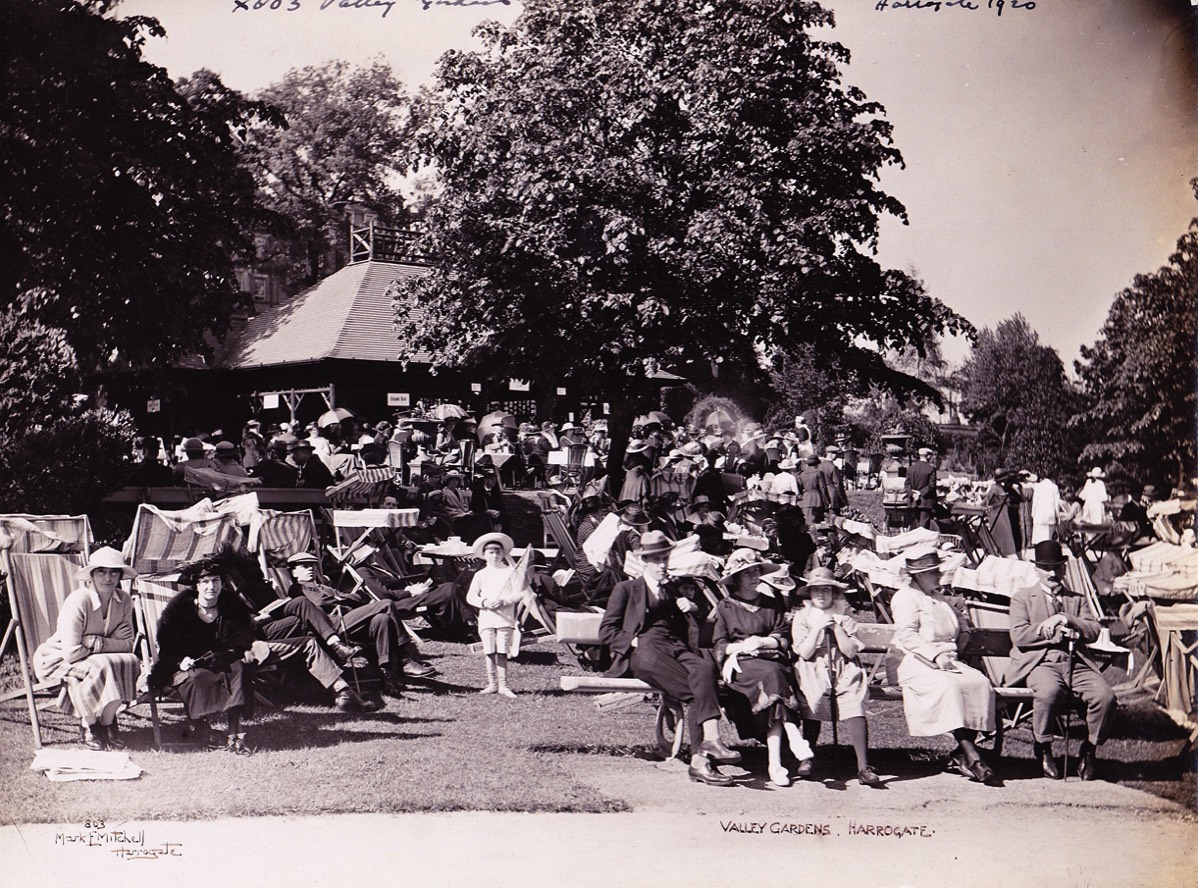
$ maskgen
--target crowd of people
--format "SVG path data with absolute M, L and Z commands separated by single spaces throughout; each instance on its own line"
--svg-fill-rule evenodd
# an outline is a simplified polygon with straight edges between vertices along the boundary
M 718 766 L 739 763 L 742 756 L 721 738 L 720 722 L 730 717 L 741 737 L 759 739 L 767 749 L 767 780 L 779 787 L 810 775 L 822 721 L 843 726 L 855 751 L 859 782 L 872 788 L 884 783 L 870 763 L 866 677 L 860 662 L 851 572 L 837 559 L 837 519 L 854 518 L 845 482 L 856 477 L 856 455 L 832 444 L 818 455 L 801 416 L 793 428 L 770 434 L 754 423 L 739 430 L 717 422 L 701 432 L 642 422 L 628 448 L 619 487 L 602 476 L 605 430 L 500 421 L 482 436 L 472 419 L 442 421 L 434 437 L 407 423 L 311 428 L 305 438 L 248 424 L 240 443 L 183 439 L 178 464 L 166 468 L 149 438 L 139 468 L 148 487 L 151 463 L 178 480 L 189 463 L 303 487 L 334 484 L 332 457 L 347 453 L 369 466 L 391 461 L 396 481 L 379 504 L 421 508 L 417 525 L 377 533 L 355 566 L 353 593 L 322 581 L 320 559 L 306 552 L 290 559 L 292 586 L 283 604 L 236 560 L 212 558 L 186 566 L 158 627 L 158 655 L 144 680 L 154 691 L 176 690 L 201 730 L 222 716 L 227 728 L 214 744 L 247 755 L 244 721 L 253 712 L 252 676 L 273 666 L 299 669 L 325 688 L 343 712 L 368 712 L 382 705 L 378 696 L 356 692 L 346 678 L 350 662 L 363 655 L 379 675 L 381 692 L 398 694 L 405 678 L 432 679 L 436 670 L 421 659 L 404 624 L 418 609 L 459 640 L 480 639 L 486 665 L 485 694 L 514 698 L 507 670 L 519 644 L 523 601 L 556 609 L 603 608 L 599 647 L 584 653 L 610 677 L 635 676 L 687 707 L 691 780 L 720 787 L 735 781 Z M 1060 537 L 1067 497 L 1053 500 L 1047 480 L 1002 470 L 980 499 L 1009 523 L 1012 555 L 1031 554 L 1040 582 L 1015 594 L 1011 605 L 1012 680 L 1033 689 L 1035 753 L 1047 778 L 1060 776 L 1051 748 L 1056 715 L 1075 693 L 1088 708 L 1078 776 L 1094 779 L 1098 748 L 1108 732 L 1115 700 L 1099 669 L 1081 650 L 1102 628 L 1064 578 Z M 957 645 L 969 622 L 951 594 L 944 551 L 929 543 L 906 551 L 893 597 L 894 647 L 908 730 L 913 737 L 948 734 L 956 744 L 948 765 L 981 784 L 999 781 L 976 747 L 977 735 L 995 730 L 995 691 L 986 675 L 960 661 Z M 123 582 L 134 573 L 117 551 L 94 552 L 60 617 L 57 631 L 33 659 L 40 678 L 62 681 L 62 710 L 81 719 L 83 742 L 91 749 L 123 748 L 115 712 L 136 697 L 140 663 L 133 652 L 130 601 Z M 532 557 L 516 565 L 502 490 L 509 485 L 543 488 L 548 507 L 564 517 L 563 570 Z M 901 470 L 910 525 L 934 528 L 954 501 L 974 502 L 973 488 L 937 485 L 936 453 L 927 447 Z M 436 583 L 419 572 L 418 546 L 452 538 L 472 543 L 472 568 Z M 1093 528 L 1111 520 L 1105 493 L 1082 489 L 1077 520 Z M 408 570 L 396 573 L 368 556 L 386 546 Z M 1119 517 L 1149 507 L 1150 488 Z M 1123 632 L 1144 613 L 1133 609 L 1121 614 Z

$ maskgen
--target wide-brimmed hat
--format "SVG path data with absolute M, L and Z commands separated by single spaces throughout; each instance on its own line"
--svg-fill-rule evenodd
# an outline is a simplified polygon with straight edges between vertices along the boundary
M 1018 478 L 1020 473 L 1016 470 L 1007 468 L 997 468 L 994 473 L 994 480 L 999 483 L 1017 478 Z
M 642 439 L 630 439 L 626 449 L 626 454 L 632 454 L 644 451 L 649 448 L 647 442 Z
M 1037 567 L 1046 568 L 1054 568 L 1062 564 L 1067 563 L 1067 559 L 1059 542 L 1054 540 L 1047 540 L 1036 543 L 1034 547 L 1033 562 Z
M 935 455 L 936 451 L 932 448 L 928 447 L 920 447 L 917 452 L 919 456 L 931 456 Z
M 222 441 L 215 446 L 215 456 L 218 458 L 236 458 L 236 447 L 233 443 L 226 441 Z
M 663 533 L 659 531 L 646 531 L 641 537 L 638 553 L 642 559 L 658 557 L 668 554 L 674 548 L 674 543 Z
M 932 571 L 940 571 L 944 561 L 935 546 L 929 543 L 913 546 L 903 554 L 903 568 L 907 573 L 912 575 Z
M 800 466 L 793 456 L 788 456 L 779 462 L 778 466 L 778 470 L 787 472 L 792 471 Z
M 745 571 L 757 567 L 761 573 L 774 573 L 785 565 L 765 560 L 757 550 L 748 548 L 740 548 L 735 550 L 729 555 L 725 565 L 724 574 L 718 582 L 729 587 L 735 583 L 735 578 Z
M 566 420 L 568 421 L 563 422 L 559 429 L 558 428 L 559 433 L 563 434 L 566 432 L 578 429 L 578 427 L 573 422 Z
M 647 513 L 638 505 L 634 503 L 624 507 L 620 513 L 620 520 L 627 524 L 634 526 L 648 526 L 650 523 L 650 519 Z
M 837 579 L 832 569 L 824 566 L 817 566 L 800 579 L 804 585 L 802 591 L 808 590 L 812 587 L 828 587 L 839 590 L 845 590 L 851 586 Z
M 1101 479 L 1105 478 L 1105 474 L 1101 467 L 1095 466 L 1087 474 L 1087 478 Z
M 136 571 L 124 561 L 122 554 L 114 548 L 105 546 L 98 549 L 92 553 L 86 565 L 80 568 L 75 575 L 77 579 L 90 581 L 93 570 L 102 568 L 122 570 L 122 579 L 131 579 L 137 575 Z
M 830 444 L 825 447 L 825 453 L 828 454 L 841 453 L 841 448 L 834 444 Z
M 794 578 L 790 575 L 789 568 L 783 566 L 778 570 L 771 573 L 765 573 L 761 575 L 760 581 L 775 590 L 786 592 L 796 589 L 797 584 Z
M 697 441 L 689 441 L 681 446 L 679 449 L 683 456 L 690 458 L 697 458 L 703 456 L 703 446 Z
M 502 547 L 504 558 L 509 556 L 515 543 L 511 537 L 504 533 L 498 532 L 491 532 L 483 535 L 476 539 L 472 546 L 472 551 L 475 556 L 481 559 L 485 548 L 488 544 L 497 543 Z

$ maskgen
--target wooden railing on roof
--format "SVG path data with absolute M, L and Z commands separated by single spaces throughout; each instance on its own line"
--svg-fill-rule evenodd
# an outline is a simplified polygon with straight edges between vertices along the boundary
M 354 263 L 371 260 L 421 265 L 428 265 L 434 262 L 433 257 L 419 250 L 418 246 L 419 234 L 411 230 L 391 228 L 379 226 L 372 222 L 368 226 L 361 228 L 350 227 L 350 262 Z

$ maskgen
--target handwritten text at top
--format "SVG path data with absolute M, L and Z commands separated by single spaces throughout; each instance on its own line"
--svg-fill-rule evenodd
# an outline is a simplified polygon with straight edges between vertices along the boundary
M 280 11 L 293 12 L 301 10 L 306 2 L 322 11 L 329 9 L 360 9 L 381 11 L 381 18 L 386 18 L 399 0 L 232 0 L 232 12 Z M 430 10 L 433 6 L 466 7 L 473 6 L 510 5 L 511 0 L 413 0 L 419 3 L 423 10 Z
M 1028 11 L 1036 10 L 1037 4 L 1032 0 L 877 0 L 874 9 L 879 12 L 890 11 L 917 10 L 937 12 L 954 9 L 970 11 L 991 11 L 1000 17 L 1005 9 Z

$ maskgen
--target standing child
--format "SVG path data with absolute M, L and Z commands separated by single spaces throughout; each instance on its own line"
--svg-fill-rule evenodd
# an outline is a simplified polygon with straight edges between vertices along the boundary
M 473 553 L 484 560 L 485 566 L 474 575 L 467 596 L 467 603 L 479 609 L 478 628 L 486 658 L 488 682 L 481 694 L 496 694 L 513 699 L 516 694 L 507 686 L 507 661 L 514 634 L 517 629 L 516 605 L 530 593 L 525 579 L 509 559 L 514 542 L 507 534 L 495 532 L 481 535 L 473 545 Z
M 803 580 L 807 585 L 802 591 L 810 596 L 794 613 L 791 628 L 792 648 L 796 655 L 795 673 L 814 719 L 832 720 L 832 695 L 835 694 L 836 714 L 847 729 L 856 755 L 859 783 L 873 787 L 882 786 L 881 779 L 868 765 L 868 731 L 864 705 L 868 692 L 866 677 L 857 656 L 861 647 L 855 637 L 856 626 L 843 591 L 847 586 L 837 580 L 829 567 L 815 567 Z

